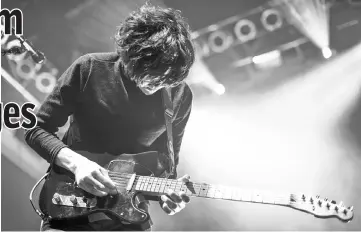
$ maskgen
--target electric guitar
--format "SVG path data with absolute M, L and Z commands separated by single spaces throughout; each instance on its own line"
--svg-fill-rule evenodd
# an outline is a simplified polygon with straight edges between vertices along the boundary
M 86 192 L 78 187 L 74 183 L 74 176 L 65 170 L 55 172 L 53 169 L 36 184 L 30 194 L 31 199 L 35 198 L 39 199 L 37 207 L 33 206 L 36 211 L 43 219 L 47 218 L 55 220 L 70 219 L 74 219 L 97 212 L 104 212 L 110 214 L 122 221 L 134 224 L 140 224 L 146 222 L 149 218 L 149 214 L 140 208 L 136 199 L 138 194 L 145 196 L 159 196 L 166 193 L 169 188 L 177 192 L 184 191 L 188 195 L 192 197 L 197 197 L 255 203 L 276 205 L 290 208 L 308 213 L 320 218 L 329 218 L 333 217 L 337 218 L 343 222 L 348 222 L 352 220 L 353 216 L 353 207 L 345 207 L 342 202 L 339 204 L 332 200 L 318 196 L 310 196 L 302 194 L 274 194 L 249 191 L 234 187 L 226 187 L 202 183 L 190 182 L 186 183 L 171 179 L 157 177 L 163 172 L 165 167 L 156 163 L 152 152 L 131 155 L 127 154 L 116 156 L 105 154 L 96 154 L 76 151 L 89 159 L 108 169 L 108 175 L 116 185 L 118 194 L 110 196 L 98 197 Z

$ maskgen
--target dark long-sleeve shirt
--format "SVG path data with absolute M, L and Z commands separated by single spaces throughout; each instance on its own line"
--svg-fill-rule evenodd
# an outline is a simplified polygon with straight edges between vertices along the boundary
M 56 86 L 40 107 L 37 113 L 38 122 L 35 128 L 25 133 L 25 139 L 29 146 L 35 150 L 38 154 L 51 164 L 60 150 L 66 146 L 74 150 L 85 150 L 98 153 L 105 152 L 116 155 L 124 153 L 136 153 L 153 150 L 166 151 L 166 132 L 161 90 L 152 95 L 146 95 L 136 86 L 134 82 L 125 77 L 121 68 L 119 56 L 115 53 L 94 53 L 85 55 L 77 59 L 60 77 Z M 172 124 L 174 145 L 175 161 L 177 166 L 179 159 L 179 153 L 183 135 L 190 114 L 192 102 L 192 93 L 186 82 L 171 89 L 174 114 Z M 71 123 L 62 140 L 58 139 L 55 134 L 60 126 L 64 125 L 71 115 Z

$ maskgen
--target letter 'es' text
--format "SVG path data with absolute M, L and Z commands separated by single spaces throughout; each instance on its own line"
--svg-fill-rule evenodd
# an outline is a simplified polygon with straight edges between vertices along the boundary
M 37 119 L 35 114 L 34 113 L 35 106 L 34 104 L 29 102 L 25 103 L 21 106 L 14 102 L 8 102 L 3 107 L 3 103 L 0 103 L 1 106 L 0 111 L 1 109 L 1 113 L 0 132 L 2 129 L 3 125 L 7 128 L 12 130 L 21 128 L 28 129 L 33 129 L 37 124 Z

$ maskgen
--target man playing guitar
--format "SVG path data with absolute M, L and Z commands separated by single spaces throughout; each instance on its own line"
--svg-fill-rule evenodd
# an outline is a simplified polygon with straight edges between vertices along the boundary
M 108 175 L 108 170 L 75 151 L 82 150 L 97 153 L 107 153 L 117 155 L 125 153 L 138 153 L 154 150 L 165 151 L 167 136 L 164 124 L 163 108 L 161 90 L 169 89 L 174 113 L 172 120 L 174 163 L 177 167 L 181 143 L 185 128 L 190 115 L 192 100 L 192 92 L 184 81 L 194 61 L 194 50 L 191 40 L 189 26 L 178 11 L 145 4 L 138 10 L 132 13 L 119 27 L 115 36 L 116 52 L 110 53 L 94 53 L 85 55 L 77 59 L 60 77 L 56 86 L 40 107 L 37 113 L 38 124 L 35 128 L 26 132 L 25 138 L 29 146 L 48 162 L 51 168 L 61 167 L 74 174 L 76 185 L 95 196 L 103 196 L 117 193 L 115 185 Z M 150 230 L 151 221 L 144 225 L 135 225 L 115 222 L 106 215 L 99 213 L 75 222 L 54 223 L 50 220 L 43 220 L 41 230 Z M 179 212 L 191 199 L 183 192 L 172 192 L 159 198 L 162 209 L 169 215 Z M 71 116 L 70 126 L 62 140 L 58 139 L 55 134 Z M 190 176 L 186 175 L 180 179 L 188 182 Z M 177 178 L 175 171 L 169 178 Z M 145 210 L 149 204 L 145 204 Z

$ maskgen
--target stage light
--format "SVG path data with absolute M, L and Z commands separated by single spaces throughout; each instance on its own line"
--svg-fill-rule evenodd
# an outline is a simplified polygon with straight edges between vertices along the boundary
M 219 53 L 223 52 L 231 46 L 233 42 L 233 38 L 226 33 L 226 32 L 219 30 L 220 31 L 215 31 L 210 34 L 208 41 L 209 46 L 212 50 L 213 52 L 218 53 Z
M 325 59 L 329 59 L 332 55 L 332 50 L 328 47 L 324 47 L 326 48 L 322 48 L 322 53 Z
M 255 24 L 251 21 L 247 19 L 242 19 L 235 24 L 234 28 L 234 32 L 238 40 L 242 42 L 247 42 L 247 41 L 255 39 L 257 35 L 257 29 Z M 245 31 L 247 32 L 242 31 L 245 29 L 243 28 L 247 28 L 249 29 Z
M 221 84 L 217 84 L 214 89 L 214 91 L 217 93 L 215 94 L 222 95 L 224 94 L 226 90 L 224 86 Z
M 309 0 L 305 1 L 295 0 L 274 0 L 275 3 L 279 4 L 285 15 L 288 21 L 301 31 L 307 37 L 321 50 L 323 54 L 326 54 L 326 57 L 330 56 L 329 43 L 330 36 L 329 27 L 329 8 L 325 1 L 326 0 Z
M 256 67 L 261 68 L 267 68 L 278 67 L 282 65 L 282 58 L 281 51 L 277 50 L 275 50 L 270 52 L 255 56 L 252 59 L 252 61 Z
M 282 27 L 283 22 L 282 17 L 281 17 L 279 12 L 275 9 L 268 9 L 263 12 L 261 17 L 261 21 L 264 27 L 269 31 L 273 31 L 278 29 Z M 269 22 L 269 18 L 271 17 L 275 17 L 275 21 L 273 22 Z

